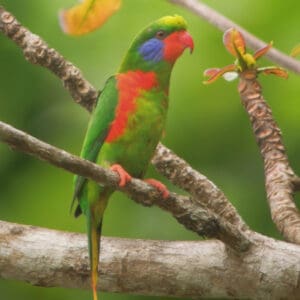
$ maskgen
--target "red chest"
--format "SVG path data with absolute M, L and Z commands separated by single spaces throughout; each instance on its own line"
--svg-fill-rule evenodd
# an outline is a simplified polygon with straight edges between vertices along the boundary
M 129 116 L 135 113 L 136 109 L 136 100 L 140 95 L 144 91 L 148 91 L 157 86 L 156 76 L 154 72 L 130 71 L 126 73 L 122 73 L 117 75 L 117 87 L 119 94 L 118 104 L 116 108 L 115 114 L 115 118 L 111 125 L 108 135 L 105 141 L 108 142 L 112 142 L 123 134 L 127 124 Z

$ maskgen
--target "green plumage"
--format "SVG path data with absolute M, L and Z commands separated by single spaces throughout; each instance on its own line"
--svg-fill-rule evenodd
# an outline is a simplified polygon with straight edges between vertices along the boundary
M 160 61 L 149 60 L 144 57 L 152 49 L 158 52 L 161 46 L 164 47 L 172 33 L 186 29 L 186 24 L 182 17 L 176 16 L 163 18 L 153 23 L 138 35 L 129 50 L 121 66 L 119 73 L 108 79 L 91 117 L 80 156 L 108 168 L 115 164 L 119 164 L 133 177 L 143 178 L 164 128 L 168 105 L 168 99 L 169 81 L 172 68 L 174 62 L 164 60 L 162 52 Z M 99 258 L 99 247 L 103 215 L 109 198 L 113 190 L 79 176 L 75 176 L 74 200 L 78 199 L 78 206 L 75 213 L 76 216 L 83 212 L 87 220 L 89 251 L 94 299 L 97 299 L 96 291 L 98 262 Z M 154 41 L 154 46 L 150 45 L 143 54 L 139 48 L 146 42 L 156 37 L 157 31 L 165 31 L 165 39 L 161 41 Z M 179 54 L 187 47 L 191 47 L 186 45 Z

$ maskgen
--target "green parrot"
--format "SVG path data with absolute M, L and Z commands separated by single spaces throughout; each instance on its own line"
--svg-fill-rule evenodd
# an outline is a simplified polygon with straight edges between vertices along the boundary
M 120 177 L 120 186 L 124 186 L 132 177 L 143 178 L 156 147 L 162 135 L 165 124 L 168 106 L 168 99 L 170 76 L 174 63 L 187 47 L 192 52 L 194 46 L 192 36 L 186 31 L 187 27 L 186 22 L 180 15 L 162 17 L 148 26 L 135 38 L 126 55 L 118 72 L 108 79 L 92 114 L 88 127 L 81 153 L 82 158 L 95 162 L 103 167 L 109 168 L 117 172 Z M 93 292 L 93 300 L 97 299 L 97 289 L 99 254 L 101 230 L 103 218 L 103 214 L 109 199 L 114 190 L 96 183 L 80 176 L 76 176 L 73 201 L 78 200 L 78 205 L 75 211 L 76 218 L 82 213 L 86 216 L 87 224 L 89 253 L 91 272 L 91 284 Z M 163 197 L 168 197 L 168 191 L 164 185 L 152 178 L 147 181 L 161 191 Z

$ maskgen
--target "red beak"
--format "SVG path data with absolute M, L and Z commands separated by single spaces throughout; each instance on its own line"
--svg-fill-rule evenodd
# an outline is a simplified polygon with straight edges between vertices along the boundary
M 166 38 L 164 40 L 164 56 L 163 54 L 164 59 L 170 62 L 170 63 L 174 63 L 176 60 L 183 52 L 186 48 L 190 48 L 190 50 L 191 54 L 194 48 L 194 44 L 193 40 L 191 36 L 187 31 L 183 30 L 179 31 L 177 31 L 171 34 Z
M 194 42 L 190 34 L 186 31 L 183 31 L 179 32 L 179 38 L 183 46 L 184 44 L 185 48 L 190 48 L 190 53 L 192 53 L 194 48 Z

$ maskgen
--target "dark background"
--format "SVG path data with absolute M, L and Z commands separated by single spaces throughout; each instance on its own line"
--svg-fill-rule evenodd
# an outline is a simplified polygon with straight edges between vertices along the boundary
M 187 11 L 166 1 L 124 0 L 122 9 L 107 22 L 100 30 L 79 38 L 70 37 L 63 34 L 58 25 L 57 16 L 59 9 L 73 5 L 76 1 L 43 1 L 31 0 L 23 1 L 1 0 L 2 4 L 8 9 L 29 29 L 40 36 L 82 70 L 83 74 L 95 87 L 100 89 L 108 77 L 116 71 L 134 36 L 148 23 L 162 16 L 175 13 L 184 16 L 189 24 L 189 30 L 195 40 L 195 50 L 192 56 L 186 52 L 176 64 L 171 81 L 171 102 L 164 143 L 219 186 L 225 193 L 252 229 L 267 235 L 279 238 L 271 219 L 266 202 L 262 162 L 246 114 L 241 105 L 236 89 L 237 81 L 229 83 L 222 79 L 209 86 L 202 85 L 204 69 L 216 66 L 220 67 L 232 63 L 234 59 L 222 46 L 222 33 L 204 21 Z M 79 154 L 88 121 L 88 113 L 73 101 L 58 79 L 47 70 L 27 63 L 20 51 L 9 39 L 0 35 L 0 119 L 45 141 L 75 154 Z M 0 144 L 0 219 L 8 221 L 70 231 L 85 232 L 84 218 L 74 219 L 69 213 L 72 190 L 72 175 L 26 155 L 11 150 L 4 144 Z M 234 0 L 218 1 L 204 1 L 265 41 L 273 40 L 275 46 L 287 53 L 299 42 L 299 12 L 293 0 L 273 1 L 246 0 L 239 2 Z M 155 207 L 147 208 L 138 205 L 118 192 L 114 194 L 106 211 L 103 231 L 103 235 L 133 238 L 176 240 L 199 240 L 198 236 L 182 227 L 167 213 Z M 281 128 L 292 166 L 299 172 L 299 121 L 300 117 L 299 92 L 299 78 L 291 73 L 288 81 L 271 76 L 261 76 L 264 93 Z M 22 282 L 0 280 L 0 299 L 91 299 L 91 292 L 71 289 L 35 287 Z M 148 299 L 152 297 L 120 295 L 108 293 L 104 296 L 106 300 Z M 149 175 L 163 179 L 150 166 Z M 261 65 L 273 65 L 269 61 L 262 59 Z M 179 191 L 170 184 L 170 190 Z

